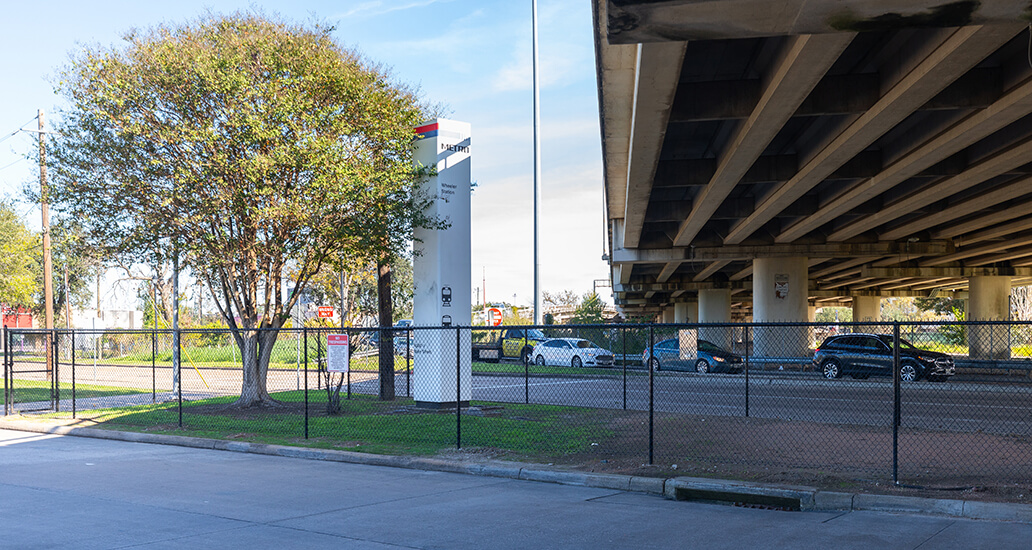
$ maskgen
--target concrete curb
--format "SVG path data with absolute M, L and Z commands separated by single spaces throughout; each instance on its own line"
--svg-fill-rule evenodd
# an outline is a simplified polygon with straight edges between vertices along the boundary
M 917 497 L 824 491 L 812 487 L 768 484 L 740 481 L 688 477 L 660 478 L 556 470 L 528 464 L 506 462 L 470 463 L 428 458 L 370 454 L 338 450 L 318 449 L 134 432 L 126 432 L 62 425 L 35 421 L 0 419 L 0 428 L 29 432 L 207 449 L 293 458 L 444 472 L 542 482 L 662 495 L 669 499 L 756 505 L 806 511 L 879 511 L 924 514 L 983 520 L 1010 521 L 1032 523 L 1032 505 L 927 498 Z

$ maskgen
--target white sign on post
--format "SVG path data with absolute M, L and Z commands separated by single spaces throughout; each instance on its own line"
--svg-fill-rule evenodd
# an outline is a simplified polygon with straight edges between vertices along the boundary
M 328 335 L 327 348 L 327 371 L 335 373 L 346 373 L 349 369 L 349 343 L 347 334 L 339 334 L 337 335 Z
M 423 182 L 422 191 L 434 199 L 425 213 L 447 224 L 443 229 L 416 228 L 415 235 L 413 268 L 414 284 L 414 308 L 413 325 L 420 327 L 469 327 L 471 323 L 471 218 L 470 189 L 471 129 L 468 123 L 437 118 L 416 128 L 415 160 L 420 166 L 436 168 L 436 173 Z M 432 407 L 453 407 L 456 402 L 467 403 L 470 398 L 472 352 L 468 328 L 461 331 L 459 340 L 454 330 L 431 330 L 415 331 L 413 344 L 414 368 L 413 396 L 418 406 Z

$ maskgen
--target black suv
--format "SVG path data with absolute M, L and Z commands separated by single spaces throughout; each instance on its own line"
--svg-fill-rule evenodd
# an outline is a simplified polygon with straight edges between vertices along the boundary
M 893 363 L 892 336 L 872 334 L 842 334 L 827 338 L 816 350 L 813 359 L 813 364 L 819 368 L 825 378 L 834 379 L 849 373 L 853 378 L 864 379 L 872 375 L 880 375 L 891 376 Z M 904 339 L 900 339 L 900 376 L 902 381 L 915 381 L 924 378 L 930 381 L 943 381 L 954 374 L 955 368 L 953 360 L 949 355 L 939 352 L 922 350 Z

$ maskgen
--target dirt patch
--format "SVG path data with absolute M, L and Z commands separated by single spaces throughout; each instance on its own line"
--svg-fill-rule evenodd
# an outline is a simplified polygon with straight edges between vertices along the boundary
M 475 461 L 485 456 L 497 459 L 545 463 L 578 471 L 657 477 L 692 476 L 806 486 L 833 491 L 902 495 L 984 501 L 1032 503 L 1032 483 L 1028 462 L 1018 458 L 1032 456 L 1032 441 L 1026 438 L 991 435 L 900 430 L 899 484 L 893 483 L 891 428 L 849 425 L 834 425 L 752 418 L 661 415 L 655 417 L 652 461 L 650 465 L 647 413 L 620 413 L 605 422 L 612 435 L 578 453 L 530 456 L 499 449 L 466 449 L 441 453 L 440 458 Z

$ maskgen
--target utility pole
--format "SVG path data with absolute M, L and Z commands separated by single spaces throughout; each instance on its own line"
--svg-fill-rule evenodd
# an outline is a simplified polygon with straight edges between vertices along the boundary
M 541 186 L 540 145 L 539 127 L 540 122 L 538 59 L 537 0 L 532 0 L 532 15 L 533 91 L 533 138 L 534 160 L 534 197 L 533 261 L 534 265 L 533 282 L 533 324 L 539 325 L 543 323 L 540 287 L 539 221 L 542 217 L 540 201 Z
M 51 381 L 53 374 L 53 363 L 52 352 L 54 341 L 54 315 L 51 243 L 49 223 L 48 186 L 47 180 L 44 123 L 44 110 L 38 110 L 39 160 L 41 194 L 43 257 L 43 271 L 45 310 L 45 322 L 47 331 L 46 342 L 47 357 L 46 362 L 47 378 Z
M 66 325 L 66 329 L 70 329 L 71 327 L 70 292 L 68 276 L 68 265 L 65 263 L 64 270 L 64 289 L 65 305 Z

